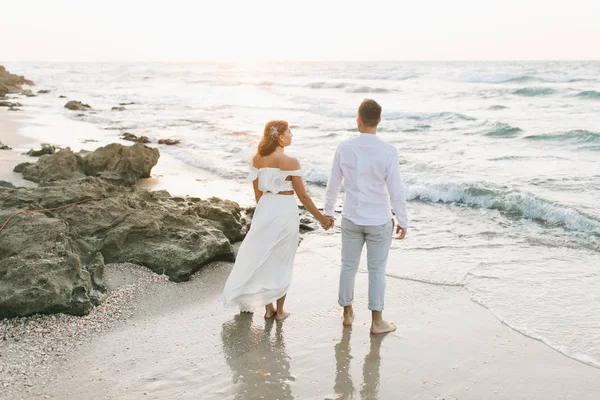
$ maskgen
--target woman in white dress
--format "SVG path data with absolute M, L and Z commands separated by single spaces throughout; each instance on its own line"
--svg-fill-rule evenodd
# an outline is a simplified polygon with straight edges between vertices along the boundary
M 226 282 L 221 299 L 225 306 L 239 306 L 241 311 L 251 312 L 258 307 L 266 307 L 265 318 L 285 319 L 289 314 L 284 309 L 285 298 L 291 283 L 294 259 L 299 242 L 299 214 L 295 194 L 308 211 L 320 222 L 323 228 L 328 229 L 333 225 L 333 219 L 325 216 L 320 212 L 306 192 L 302 178 L 301 166 L 297 159 L 285 155 L 284 148 L 292 144 L 292 135 L 287 122 L 278 120 L 267 122 L 256 154 L 253 158 L 248 181 L 253 184 L 257 205 L 248 234 L 239 249 L 235 264 Z

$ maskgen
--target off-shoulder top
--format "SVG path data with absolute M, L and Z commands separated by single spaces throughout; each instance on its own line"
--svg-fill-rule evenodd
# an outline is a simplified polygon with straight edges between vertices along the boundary
M 258 178 L 258 189 L 263 192 L 270 192 L 275 194 L 286 191 L 293 191 L 292 181 L 286 181 L 288 176 L 302 176 L 302 170 L 282 170 L 278 168 L 270 167 L 256 168 L 251 165 L 247 181 L 252 182 Z

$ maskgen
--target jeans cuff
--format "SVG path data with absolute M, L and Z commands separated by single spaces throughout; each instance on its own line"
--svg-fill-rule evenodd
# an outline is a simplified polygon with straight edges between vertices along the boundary
M 353 302 L 352 300 L 348 301 L 343 301 L 340 299 L 339 301 L 338 299 L 338 304 L 343 307 L 350 306 L 351 306 Z
M 375 305 L 369 304 L 368 308 L 372 311 L 380 312 L 384 310 L 384 306 L 382 305 Z

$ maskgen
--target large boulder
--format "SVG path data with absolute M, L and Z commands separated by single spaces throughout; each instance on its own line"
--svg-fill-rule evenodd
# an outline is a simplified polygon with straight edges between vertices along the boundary
M 89 274 L 82 266 L 75 250 L 73 241 L 68 232 L 68 227 L 64 221 L 38 213 L 23 213 L 12 219 L 11 224 L 0 233 L 0 318 L 31 315 L 37 313 L 67 313 L 77 315 L 86 315 L 93 305 L 90 299 L 91 285 Z M 3 210 L 2 221 L 8 216 Z
M 22 172 L 23 178 L 31 181 L 40 183 L 81 178 L 85 176 L 81 158 L 78 154 L 67 148 L 52 155 L 41 156 L 37 163 L 28 165 L 24 167 L 20 164 L 15 167 L 15 172 Z
M 98 149 L 93 152 L 83 156 L 83 165 L 85 174 L 89 176 L 94 176 L 104 173 L 109 173 L 119 175 L 125 185 L 133 185 L 137 179 L 150 177 L 152 168 L 156 165 L 160 156 L 158 149 L 148 147 L 140 143 L 137 143 L 131 146 L 124 146 L 118 143 L 114 143 Z
M 54 154 L 41 156 L 36 164 L 23 163 L 16 166 L 13 172 L 21 172 L 25 179 L 40 183 L 44 183 L 62 180 L 78 179 L 86 176 L 97 176 L 113 183 L 131 186 L 140 178 L 149 177 L 152 169 L 158 161 L 160 155 L 158 149 L 150 148 L 141 144 L 135 144 L 131 146 L 125 146 L 115 143 L 97 149 L 93 152 L 83 151 L 75 153 L 68 148 L 60 150 Z

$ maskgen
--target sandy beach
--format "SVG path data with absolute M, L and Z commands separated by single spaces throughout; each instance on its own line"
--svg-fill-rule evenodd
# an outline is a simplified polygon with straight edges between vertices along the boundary
M 600 389 L 600 370 L 563 356 L 545 345 L 515 332 L 501 323 L 485 309 L 472 302 L 464 288 L 432 285 L 397 279 L 388 279 L 386 317 L 398 322 L 399 330 L 386 336 L 371 336 L 368 331 L 369 316 L 366 307 L 367 278 L 363 271 L 357 279 L 357 317 L 353 328 L 342 328 L 340 310 L 335 301 L 338 269 L 339 234 L 312 234 L 304 240 L 299 250 L 293 285 L 288 297 L 292 316 L 281 324 L 264 320 L 260 311 L 253 314 L 238 314 L 233 310 L 223 310 L 217 300 L 231 264 L 217 263 L 206 267 L 189 282 L 177 284 L 162 280 L 150 284 L 135 298 L 131 316 L 109 331 L 96 334 L 77 347 L 49 375 L 49 383 L 43 386 L 33 380 L 25 390 L 12 392 L 8 398 L 199 399 L 492 399 L 596 399 Z M 390 262 L 401 262 L 401 244 L 395 244 Z
M 466 287 L 439 285 L 388 277 L 385 317 L 397 323 L 398 331 L 384 336 L 370 336 L 367 303 L 367 278 L 364 261 L 357 279 L 356 320 L 352 328 L 342 328 L 337 296 L 340 241 L 339 227 L 330 232 L 317 231 L 305 235 L 297 254 L 294 281 L 286 304 L 293 315 L 282 323 L 264 320 L 260 309 L 254 314 L 240 314 L 235 310 L 224 310 L 217 300 L 232 263 L 211 263 L 185 283 L 173 283 L 139 265 L 109 265 L 106 274 L 112 294 L 87 317 L 41 316 L 1 321 L 0 360 L 0 398 L 14 399 L 370 399 L 597 399 L 600 392 L 600 370 L 565 356 L 542 343 L 518 333 L 499 321 L 490 311 L 473 302 Z M 203 197 L 216 196 L 249 203 L 251 190 L 187 166 L 165 155 L 153 172 L 153 177 L 139 183 L 144 187 Z M 27 123 L 27 114 L 0 112 L 1 141 L 14 149 L 0 152 L 0 178 L 21 186 L 34 185 L 11 172 L 15 164 L 32 159 L 19 154 L 37 143 L 19 134 L 19 126 Z M 389 265 L 401 266 L 404 258 L 418 256 L 404 253 L 405 242 L 394 242 Z

